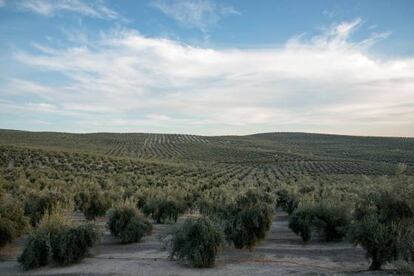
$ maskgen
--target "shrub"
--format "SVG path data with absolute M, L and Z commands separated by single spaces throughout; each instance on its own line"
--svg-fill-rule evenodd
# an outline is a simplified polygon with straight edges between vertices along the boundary
M 368 257 L 372 259 L 372 262 L 370 266 L 370 270 L 379 270 L 383 264 L 387 262 L 398 260 L 399 256 L 399 245 L 401 241 L 399 239 L 401 232 L 401 225 L 393 223 L 385 224 L 379 223 L 374 217 L 354 224 L 350 229 L 349 236 L 352 242 L 357 245 L 361 245 L 366 251 Z
M 67 218 L 64 214 L 63 210 L 58 208 L 54 208 L 50 213 L 46 213 L 42 218 L 37 227 L 37 229 L 42 230 L 50 234 L 50 235 L 54 235 L 71 227 L 72 225 L 72 221 Z
M 51 211 L 57 202 L 56 198 L 51 194 L 42 194 L 40 195 L 36 194 L 32 194 L 26 199 L 24 207 L 24 214 L 29 217 L 31 226 L 36 226 L 39 222 L 44 214 Z
M 101 234 L 98 228 L 95 224 L 89 223 L 85 224 L 82 224 L 77 227 L 77 230 L 79 234 L 79 236 L 81 236 L 82 243 L 88 247 L 92 247 L 93 246 L 100 240 Z
M 74 197 L 75 208 L 75 212 L 77 210 L 83 211 L 84 209 L 87 205 L 89 201 L 89 193 L 84 191 L 79 191 L 81 192 L 76 193 Z
M 398 274 L 407 275 L 414 275 L 414 261 L 407 261 L 399 260 L 394 263 L 395 266 Z
M 240 249 L 246 247 L 250 250 L 252 250 L 258 242 L 264 239 L 267 231 L 270 229 L 272 213 L 268 206 L 257 206 L 255 207 L 239 211 L 229 221 L 225 228 L 226 239 L 234 244 L 236 248 Z
M 341 203 L 337 202 L 332 202 L 322 201 L 315 206 L 313 211 L 315 219 L 314 221 L 316 229 L 320 231 L 323 235 L 327 241 L 330 241 L 342 239 L 346 234 L 347 227 L 349 226 L 351 219 L 351 213 L 349 207 Z
M 368 256 L 372 261 L 370 266 L 370 270 L 379 270 L 384 263 L 394 261 L 400 259 L 409 259 L 413 256 L 411 251 L 408 247 L 412 242 L 413 211 L 408 203 L 403 200 L 396 194 L 391 193 L 385 190 L 372 193 L 364 197 L 357 207 L 354 214 L 354 222 L 350 227 L 348 235 L 350 240 L 356 245 L 361 245 L 365 250 Z
M 29 237 L 25 244 L 22 254 L 18 257 L 18 262 L 22 264 L 23 268 L 26 270 L 35 268 L 49 264 L 49 252 L 50 248 L 49 243 L 49 233 L 43 230 L 35 230 Z
M 147 234 L 152 230 L 152 226 L 147 219 L 140 214 L 137 209 L 131 206 L 122 206 L 111 209 L 109 212 L 109 216 L 108 227 L 110 231 L 113 236 L 118 237 L 121 243 L 126 243 L 139 242 L 143 236 Z
M 18 260 L 22 265 L 24 269 L 31 269 L 49 264 L 50 246 L 50 240 L 51 236 L 59 234 L 60 232 L 69 227 L 69 225 L 67 221 L 63 215 L 59 210 L 55 210 L 50 213 L 46 213 L 41 220 L 36 230 L 33 231 L 29 236 L 26 242 L 22 253 Z
M 293 194 L 294 193 L 288 192 L 289 191 L 282 189 L 284 190 L 279 190 L 277 193 L 278 198 L 277 201 L 277 207 L 280 208 L 286 212 L 290 215 L 292 214 L 294 210 L 298 207 L 298 202 L 296 198 Z
M 145 195 L 141 194 L 137 195 L 135 197 L 137 201 L 137 207 L 140 209 L 144 208 L 145 204 L 146 206 L 147 197 Z
M 119 238 L 121 243 L 126 243 L 139 242 L 142 238 L 144 236 L 149 233 L 152 227 L 151 225 L 145 218 L 141 217 L 142 218 L 132 218 L 130 221 L 121 232 L 120 231 Z
M 50 262 L 50 255 L 56 263 L 63 265 L 76 262 L 82 259 L 88 253 L 88 249 L 98 240 L 99 234 L 96 228 L 90 224 L 77 226 L 77 227 L 72 226 L 59 211 L 54 211 L 50 214 L 45 214 L 36 230 L 29 236 L 22 253 L 18 260 L 22 265 L 24 269 L 30 269 L 46 265 Z
M 272 206 L 274 202 L 272 198 L 268 193 L 254 189 L 250 189 L 245 192 L 245 193 L 238 196 L 236 200 L 236 207 L 240 209 L 244 209 L 253 207 L 266 204 L 264 205 Z
M 256 190 L 248 190 L 248 191 L 240 195 L 236 198 L 235 203 L 225 206 L 224 211 L 221 215 L 224 226 L 224 230 L 227 241 L 233 243 L 235 247 L 240 249 L 246 247 L 251 251 L 259 241 L 265 238 L 266 233 L 270 228 L 273 213 L 272 210 L 272 206 L 273 202 L 270 196 L 264 192 L 262 193 Z
M 314 227 L 315 216 L 312 208 L 308 208 L 303 207 L 296 209 L 289 218 L 289 227 L 292 231 L 298 235 L 300 235 L 303 241 L 306 242 L 310 241 L 312 236 L 312 231 Z
M 330 241 L 342 239 L 346 234 L 347 227 L 349 226 L 351 219 L 351 214 L 349 206 L 343 203 L 329 200 L 325 200 L 317 203 L 305 204 L 297 208 L 289 217 L 289 227 L 296 234 L 301 236 L 302 239 L 305 243 L 311 239 L 313 230 L 316 230 L 322 234 L 327 241 Z
M 230 215 L 231 210 L 230 210 L 229 206 L 224 203 L 219 201 L 215 201 L 204 199 L 199 199 L 196 204 L 197 207 L 200 213 L 201 214 L 211 218 L 212 219 L 216 221 L 217 220 L 226 220 Z
M 28 222 L 19 203 L 11 197 L 7 195 L 0 196 L 0 247 L 2 247 L 16 238 L 23 234 L 28 228 Z
M 408 238 L 405 244 L 406 246 L 406 251 L 409 259 L 410 255 L 411 257 L 411 263 L 414 264 L 414 224 L 411 224 L 408 231 L 410 232 L 407 235 Z
M 92 192 L 88 197 L 87 201 L 83 203 L 82 210 L 85 216 L 88 220 L 93 220 L 97 217 L 104 216 L 109 208 L 111 207 L 111 202 L 110 198 L 105 195 L 105 194 L 97 192 Z
M 89 248 L 93 246 L 99 238 L 98 230 L 91 224 L 86 224 L 64 230 L 56 234 L 51 236 L 51 241 L 50 239 L 53 260 L 59 264 L 64 265 L 75 263 L 79 261 L 85 257 L 89 253 Z
M 184 260 L 190 262 L 195 267 L 210 267 L 214 265 L 217 254 L 224 241 L 222 231 L 207 218 L 203 217 L 193 219 L 188 219 L 180 226 L 173 230 L 171 251 L 170 254 L 172 258 L 176 257 L 180 260 Z
M 168 220 L 176 222 L 180 214 L 183 214 L 186 210 L 186 205 L 175 200 L 169 199 L 160 199 L 154 198 L 146 201 L 142 209 L 144 214 L 148 216 L 151 215 L 152 219 L 153 219 L 158 223 L 164 223 Z
M 2 247 L 13 240 L 14 236 L 14 224 L 10 219 L 6 218 L 0 217 L 0 247 Z

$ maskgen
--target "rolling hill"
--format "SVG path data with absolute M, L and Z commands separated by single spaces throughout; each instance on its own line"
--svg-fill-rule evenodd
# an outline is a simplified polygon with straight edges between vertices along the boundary
M 243 136 L 205 136 L 174 134 L 116 133 L 102 133 L 80 134 L 49 132 L 33 132 L 9 130 L 0 130 L 0 151 L 3 157 L 11 150 L 17 152 L 23 150 L 31 150 L 40 155 L 54 152 L 72 155 L 84 155 L 90 158 L 97 156 L 111 161 L 124 162 L 160 162 L 167 166 L 197 166 L 208 167 L 225 174 L 234 175 L 242 178 L 264 175 L 268 178 L 273 177 L 280 178 L 291 175 L 325 175 L 348 174 L 385 175 L 393 174 L 397 165 L 402 163 L 407 165 L 407 173 L 412 174 L 414 166 L 414 138 L 359 137 L 353 136 L 300 133 L 266 133 Z

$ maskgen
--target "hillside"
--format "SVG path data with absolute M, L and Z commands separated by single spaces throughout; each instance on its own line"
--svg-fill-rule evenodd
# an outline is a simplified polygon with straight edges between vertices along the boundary
M 267 133 L 244 136 L 205 136 L 170 134 L 118 133 L 103 133 L 79 134 L 48 132 L 32 132 L 8 130 L 0 130 L 0 142 L 2 155 L 11 146 L 21 149 L 26 149 L 93 155 L 97 155 L 106 158 L 126 159 L 136 161 L 145 161 L 162 162 L 168 164 L 196 164 L 201 162 L 205 166 L 223 167 L 226 171 L 251 170 L 265 174 L 282 175 L 291 175 L 305 174 L 315 175 L 338 174 L 361 174 L 374 175 L 393 174 L 398 163 L 403 163 L 408 165 L 407 173 L 413 173 L 414 163 L 414 138 L 397 138 L 365 137 L 300 133 Z

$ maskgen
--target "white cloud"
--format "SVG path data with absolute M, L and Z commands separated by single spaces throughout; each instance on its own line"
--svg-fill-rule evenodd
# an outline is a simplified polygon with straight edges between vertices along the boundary
M 93 48 L 87 45 L 62 49 L 43 47 L 36 47 L 40 54 L 16 52 L 17 61 L 31 66 L 36 70 L 49 71 L 62 74 L 68 79 L 61 85 L 49 86 L 45 83 L 36 84 L 22 80 L 9 81 L 7 90 L 25 92 L 56 106 L 57 111 L 79 122 L 79 129 L 93 131 L 162 131 L 207 134 L 242 133 L 265 131 L 293 130 L 373 135 L 414 135 L 414 58 L 388 59 L 376 58 L 370 55 L 367 41 L 376 42 L 375 35 L 361 41 L 350 42 L 351 34 L 361 25 L 361 19 L 329 27 L 320 35 L 307 40 L 301 37 L 290 40 L 283 47 L 256 49 L 229 49 L 219 50 L 195 47 L 170 40 L 145 37 L 134 31 L 128 30 L 111 32 L 94 41 Z
M 6 0 L 0 0 L 0 7 L 4 7 L 6 4 Z
M 152 0 L 151 5 L 178 22 L 185 27 L 197 28 L 205 32 L 209 26 L 216 23 L 224 16 L 239 14 L 240 13 L 231 6 L 218 5 L 209 0 Z
M 48 112 L 46 113 L 53 112 L 57 112 L 56 106 L 52 104 L 46 103 L 34 103 L 30 102 L 17 104 L 9 101 L 1 100 L 0 101 L 1 113 L 15 113 L 20 112 L 18 113 L 25 112 L 32 112 L 36 113 L 41 112 L 41 113 Z
M 53 16 L 62 11 L 78 13 L 84 16 L 86 16 L 104 19 L 115 19 L 119 17 L 118 13 L 105 6 L 102 1 L 97 1 L 93 0 L 89 1 L 77 0 L 25 0 L 17 2 L 18 7 L 24 10 L 34 12 L 41 15 L 48 16 Z
M 360 41 L 356 42 L 350 42 L 351 35 L 358 30 L 362 24 L 362 18 L 358 18 L 352 21 L 345 21 L 338 24 L 334 24 L 327 28 L 322 30 L 322 34 L 312 37 L 310 46 L 314 47 L 315 46 L 322 48 L 347 48 L 356 48 L 359 50 L 363 50 L 364 48 L 368 48 L 382 40 L 388 38 L 391 34 L 391 32 L 384 32 L 380 33 L 376 32 L 372 32 L 368 37 Z M 291 39 L 288 43 L 293 46 L 299 41 L 299 46 L 303 47 L 303 41 L 301 41 L 304 35 L 304 34 L 298 36 Z
M 26 94 L 34 94 L 39 97 L 47 99 L 48 98 L 53 98 L 56 93 L 51 87 L 42 85 L 28 81 L 20 79 L 8 79 L 8 81 L 7 86 L 2 89 L 4 94 L 10 94 L 16 96 L 23 96 Z
M 172 120 L 173 119 L 168 116 L 161 114 L 149 114 L 145 117 L 151 120 L 166 121 Z
M 29 109 L 34 111 L 45 112 L 55 112 L 57 111 L 56 106 L 52 105 L 54 104 L 42 103 L 26 103 L 25 105 L 25 109 Z

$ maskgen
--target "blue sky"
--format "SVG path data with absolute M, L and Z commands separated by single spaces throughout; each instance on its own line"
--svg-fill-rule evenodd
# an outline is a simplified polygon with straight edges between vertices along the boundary
M 81 0 L 0 0 L 0 128 L 78 132 L 95 132 L 99 131 L 183 133 L 213 135 L 281 131 L 297 131 L 386 136 L 414 136 L 414 32 L 413 1 L 292 1 L 262 0 L 257 1 L 169 0 L 137 1 Z

